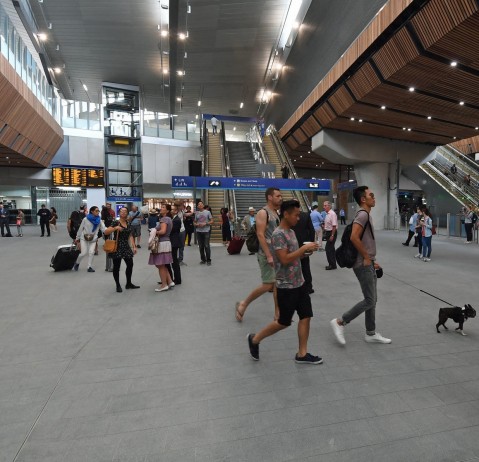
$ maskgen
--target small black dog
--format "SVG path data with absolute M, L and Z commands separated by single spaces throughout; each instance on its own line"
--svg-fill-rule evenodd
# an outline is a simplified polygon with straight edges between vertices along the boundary
M 440 333 L 439 326 L 442 325 L 446 330 L 448 329 L 445 324 L 446 320 L 450 318 L 455 322 L 459 324 L 459 327 L 454 330 L 458 331 L 459 330 L 462 335 L 466 335 L 463 330 L 463 322 L 469 318 L 474 318 L 476 315 L 476 311 L 470 304 L 466 304 L 463 308 L 459 307 L 441 308 L 439 310 L 439 321 L 436 325 L 437 333 Z

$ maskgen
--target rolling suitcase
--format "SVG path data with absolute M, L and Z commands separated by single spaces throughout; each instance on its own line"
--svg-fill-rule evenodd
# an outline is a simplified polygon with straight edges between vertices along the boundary
M 228 253 L 231 255 L 240 254 L 240 253 L 245 242 L 245 239 L 241 237 L 233 237 L 230 242 L 227 248 Z
M 50 265 L 55 271 L 72 270 L 73 267 L 80 253 L 76 245 L 69 244 L 71 245 L 63 245 L 58 247 L 56 254 L 52 257 Z

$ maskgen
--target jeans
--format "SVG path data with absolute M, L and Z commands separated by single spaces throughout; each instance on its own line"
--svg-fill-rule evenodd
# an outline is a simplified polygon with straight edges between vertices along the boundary
M 6 233 L 9 234 L 10 234 L 10 229 L 9 225 L 8 218 L 0 218 L 1 234 L 3 236 L 5 236 L 5 227 L 6 229 Z
M 430 258 L 431 252 L 431 248 L 432 236 L 427 237 L 423 236 L 422 237 L 422 254 L 424 258 Z
M 326 242 L 326 246 L 325 249 L 328 262 L 329 266 L 336 268 L 336 263 L 335 248 L 335 244 L 337 236 L 337 233 L 335 232 L 333 241 L 331 242 L 328 237 Z M 329 235 L 331 235 L 331 233 L 329 230 Z
M 363 312 L 365 313 L 365 326 L 368 334 L 375 334 L 375 309 L 377 301 L 377 279 L 376 272 L 374 268 L 374 263 L 369 266 L 363 266 L 353 269 L 356 276 L 360 284 L 364 299 L 355 305 L 348 311 L 342 315 L 342 319 L 345 325 L 349 323 Z
M 473 239 L 473 223 L 465 223 L 465 229 L 468 243 L 469 241 L 470 243 Z
M 182 232 L 180 232 L 179 237 L 180 241 L 180 245 L 178 249 L 179 250 L 179 254 L 178 261 L 181 262 L 183 261 L 184 252 L 185 242 L 186 232 L 184 231 Z
M 210 233 L 208 232 L 198 232 L 197 230 L 197 234 L 196 232 L 198 242 L 201 260 L 203 262 L 207 261 L 207 262 L 211 261 L 210 246 Z

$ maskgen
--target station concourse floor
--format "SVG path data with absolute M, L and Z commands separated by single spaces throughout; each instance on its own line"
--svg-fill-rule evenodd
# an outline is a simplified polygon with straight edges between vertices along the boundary
M 259 272 L 255 256 L 249 256 L 245 247 L 240 256 L 229 256 L 221 245 L 212 247 L 212 267 L 200 265 L 198 248 L 186 246 L 182 285 L 164 293 L 154 293 L 159 278 L 156 269 L 147 265 L 148 252 L 145 244 L 135 258 L 133 282 L 142 288 L 116 293 L 111 273 L 104 272 L 105 256 L 102 251 L 94 261 L 95 273 L 86 273 L 86 257 L 78 272 L 53 272 L 48 265 L 57 245 L 69 243 L 64 223 L 57 233 L 41 239 L 38 227 L 25 227 L 24 238 L 0 238 L 0 462 L 144 461 L 173 462 L 259 461 L 344 462 L 479 461 L 479 318 L 465 322 L 466 337 L 453 332 L 457 325 L 449 321 L 449 332 L 435 333 L 439 307 L 448 306 L 420 289 L 451 303 L 476 305 L 479 298 L 478 277 L 479 245 L 464 245 L 462 240 L 432 237 L 432 262 L 426 263 L 413 258 L 416 249 L 400 245 L 406 236 L 392 231 L 377 231 L 378 260 L 386 273 L 378 283 L 377 330 L 394 341 L 389 345 L 364 343 L 364 315 L 346 327 L 346 346 L 336 344 L 328 323 L 362 298 L 353 270 L 325 271 L 326 259 L 324 251 L 311 256 L 314 290 L 309 352 L 323 356 L 324 364 L 316 366 L 297 365 L 293 360 L 297 347 L 296 324 L 261 343 L 259 363 L 250 358 L 245 335 L 257 331 L 273 319 L 272 293 L 264 295 L 250 306 L 241 324 L 234 319 L 234 305 L 259 283 Z

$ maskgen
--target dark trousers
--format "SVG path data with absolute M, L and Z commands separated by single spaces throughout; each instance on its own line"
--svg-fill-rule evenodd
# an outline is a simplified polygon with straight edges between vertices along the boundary
M 465 228 L 467 239 L 469 242 L 473 240 L 473 223 L 465 223 Z
M 412 238 L 415 234 L 415 231 L 413 231 L 409 230 L 408 233 L 408 237 L 405 243 L 406 245 L 410 245 L 409 244 Z M 416 240 L 415 238 L 415 242 L 416 244 Z
M 304 284 L 304 288 L 308 294 L 313 289 L 312 284 L 312 277 L 310 267 L 310 258 L 306 256 L 299 261 L 301 261 L 301 265 L 303 277 L 305 281 Z
M 2 218 L 0 219 L 1 235 L 4 236 L 5 236 L 5 229 L 3 228 L 7 228 L 6 229 L 7 234 L 11 234 L 9 225 L 8 220 L 8 218 Z
M 344 216 L 341 216 L 340 219 L 340 224 L 346 224 L 346 220 Z
M 337 236 L 337 232 L 334 235 L 333 241 L 330 241 L 330 238 L 327 239 L 325 249 L 328 262 L 329 266 L 336 268 L 335 245 L 336 240 Z M 330 235 L 332 233 L 330 232 L 326 232 Z
M 194 228 L 186 228 L 185 233 L 185 241 L 186 243 L 186 237 L 188 241 L 188 246 L 191 246 L 192 241 L 192 237 L 194 230 Z
M 178 254 L 179 248 L 177 247 L 172 247 L 172 254 L 173 262 L 171 265 L 174 275 L 172 278 L 175 284 L 181 284 L 181 272 L 179 262 Z
M 210 233 L 208 232 L 196 232 L 199 248 L 201 261 L 205 262 L 206 260 L 207 262 L 211 261 L 210 246 Z
M 43 237 L 45 232 L 45 228 L 46 226 L 47 235 L 50 236 L 50 229 L 49 222 L 44 222 L 40 221 L 41 233 L 41 234 Z
M 126 270 L 125 272 L 127 285 L 128 285 L 132 284 L 131 277 L 132 277 L 133 265 L 133 259 L 134 258 L 131 257 L 127 258 L 123 258 L 126 264 Z M 119 276 L 119 274 L 121 263 L 122 258 L 114 258 L 113 261 L 113 276 L 117 286 L 120 285 Z

